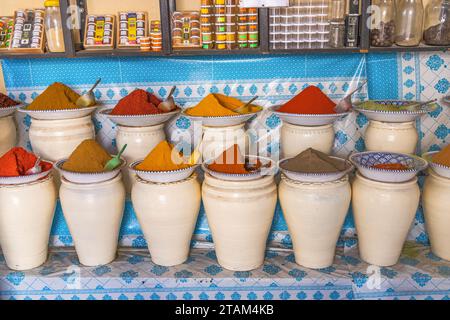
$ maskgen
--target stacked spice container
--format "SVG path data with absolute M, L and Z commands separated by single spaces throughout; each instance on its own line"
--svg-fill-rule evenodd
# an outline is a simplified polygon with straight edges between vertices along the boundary
M 290 158 L 309 148 L 313 148 L 326 154 L 331 154 L 334 143 L 335 134 L 333 125 L 335 121 L 348 115 L 349 112 L 339 113 L 335 111 L 336 104 L 329 98 L 317 87 L 313 86 L 309 86 L 285 104 L 281 106 L 274 106 L 270 110 L 284 121 L 281 130 L 281 153 L 284 158 Z
M 142 89 L 136 89 L 127 96 L 121 99 L 115 107 L 103 110 L 99 113 L 105 116 L 113 122 L 117 124 L 117 134 L 116 139 L 118 150 L 122 149 L 126 145 L 128 145 L 123 155 L 124 159 L 129 163 L 141 159 L 147 154 L 148 150 L 154 148 L 157 144 L 165 139 L 164 125 L 168 120 L 177 115 L 180 111 L 171 98 L 167 100 L 169 103 L 166 109 L 162 104 L 163 101 L 154 95 Z M 123 168 L 122 172 L 127 193 L 130 193 L 135 179 L 134 173 L 127 168 Z
M 158 265 L 171 266 L 181 264 L 187 260 L 189 253 L 191 240 L 195 227 L 200 207 L 201 197 L 200 185 L 195 172 L 196 166 L 195 153 L 188 155 L 182 153 L 172 144 L 166 141 L 162 141 L 144 158 L 130 164 L 130 169 L 134 171 L 137 177 L 132 189 L 132 198 L 133 206 L 147 242 L 152 261 Z
M 365 143 L 368 151 L 382 151 L 414 154 L 419 137 L 415 124 L 415 120 L 421 116 L 436 109 L 437 105 L 433 101 L 427 106 L 419 106 L 420 102 L 395 100 L 377 100 L 373 101 L 368 101 L 356 104 L 355 109 L 366 116 L 369 120 L 369 125 L 365 133 Z
M 271 160 L 257 157 L 245 157 L 238 145 L 233 145 L 216 158 L 203 163 L 203 169 L 205 173 L 205 178 L 202 187 L 202 197 L 213 239 L 219 264 L 226 269 L 236 271 L 248 271 L 258 268 L 263 264 L 267 240 L 272 222 L 277 199 L 277 189 L 274 179 L 274 165 Z
M 244 129 L 246 122 L 262 111 L 261 107 L 251 104 L 245 107 L 245 103 L 235 98 L 226 96 L 221 94 L 210 94 L 195 106 L 188 108 L 182 113 L 193 121 L 202 124 L 202 134 L 200 146 L 197 148 L 201 153 L 204 161 L 214 159 L 231 146 L 237 144 L 242 150 L 246 150 L 248 143 L 248 137 Z
M 41 265 L 47 260 L 48 244 L 56 203 L 56 191 L 51 172 L 53 165 L 46 161 L 42 160 L 36 172 L 29 172 L 36 164 L 37 156 L 28 152 L 22 148 L 18 147 L 10 150 L 0 158 L 0 243 L 8 268 L 15 270 L 25 270 L 32 269 Z
M 54 165 L 61 173 L 60 199 L 64 216 L 70 231 L 80 263 L 87 266 L 96 266 L 108 264 L 116 258 L 120 226 L 123 216 L 125 204 L 125 190 L 122 180 L 121 169 L 127 162 L 119 157 L 115 165 L 108 165 L 112 158 L 105 149 L 92 139 L 87 139 L 80 143 L 68 158 L 61 159 Z
M 329 267 L 333 264 L 336 246 L 344 221 L 350 205 L 351 195 L 351 188 L 347 174 L 352 171 L 353 167 L 349 161 L 335 157 L 331 157 L 317 150 L 309 148 L 294 157 L 281 160 L 279 166 L 283 173 L 279 187 L 279 198 L 292 240 L 296 262 L 303 266 L 316 269 Z
M 429 161 L 430 167 L 429 174 L 426 178 L 422 198 L 425 217 L 425 222 L 430 241 L 432 252 L 440 258 L 450 261 L 450 248 L 448 244 L 450 243 L 450 217 L 449 213 L 450 203 L 450 145 L 448 145 L 439 152 L 430 152 L 425 154 L 424 158 Z
M 86 107 L 81 107 L 77 106 L 77 101 L 80 96 L 70 88 L 61 83 L 54 83 L 43 92 L 29 105 L 18 109 L 18 111 L 28 114 L 32 119 L 29 131 L 29 136 L 32 148 L 39 156 L 50 161 L 56 161 L 62 158 L 67 158 L 71 153 L 75 147 L 85 139 L 92 139 L 96 136 L 92 120 L 91 115 L 97 108 L 96 104 Z M 55 172 L 56 182 L 59 183 L 57 172 Z

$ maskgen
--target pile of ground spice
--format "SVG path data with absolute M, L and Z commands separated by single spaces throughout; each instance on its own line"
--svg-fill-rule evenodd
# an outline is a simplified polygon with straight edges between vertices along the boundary
M 173 145 L 166 141 L 162 141 L 156 146 L 136 168 L 137 170 L 146 171 L 171 171 L 184 169 L 191 166 L 191 164 L 185 162 L 182 156 L 179 151 L 175 149 Z
M 382 164 L 377 164 L 372 167 L 376 169 L 391 170 L 408 170 L 409 168 L 409 167 L 400 163 L 380 163 Z
M 136 89 L 128 95 L 120 100 L 113 110 L 112 109 L 111 115 L 144 115 L 164 113 L 159 109 L 158 110 L 158 105 L 162 102 L 159 98 L 152 94 L 144 90 L 140 89 Z
M 97 173 L 105 171 L 104 168 L 107 162 L 112 159 L 108 152 L 98 143 L 92 139 L 87 139 L 82 142 L 72 153 L 68 159 L 62 167 L 62 169 L 73 172 L 86 173 Z
M 278 109 L 279 112 L 298 114 L 336 114 L 335 108 L 336 104 L 316 86 L 309 86 L 300 93 Z
M 15 101 L 7 96 L 1 93 L 0 94 L 0 108 L 6 108 L 19 105 L 20 103 Z
M 31 153 L 20 147 L 15 147 L 10 150 L 0 158 L 0 177 L 14 177 L 26 175 L 26 171 L 30 169 L 36 164 L 37 156 Z M 40 165 L 43 172 L 50 170 L 52 168 L 52 164 L 48 162 L 41 161 Z
M 35 99 L 32 103 L 27 106 L 26 110 L 61 110 L 74 109 L 79 108 L 76 104 L 76 102 L 80 96 L 80 95 L 75 92 L 67 86 L 61 83 L 57 82 L 51 85 Z
M 445 166 L 450 167 L 450 144 L 443 149 L 439 152 L 435 154 L 434 155 L 432 159 L 433 162 L 437 164 L 440 164 Z
M 230 174 L 248 174 L 255 171 L 260 169 L 262 165 L 259 160 L 253 164 L 249 164 L 247 159 L 242 154 L 238 145 L 234 143 L 234 145 L 226 150 L 217 158 L 210 164 L 208 165 L 208 169 L 212 170 L 212 171 Z
M 198 104 L 194 107 L 190 108 L 186 110 L 186 114 L 193 116 L 204 117 L 234 116 L 235 115 L 251 113 L 256 112 L 261 110 L 261 107 L 254 105 L 250 105 L 243 109 L 244 110 L 234 111 L 244 106 L 245 103 L 235 98 L 230 97 L 220 94 L 209 94 Z
M 345 162 L 337 160 L 331 157 L 326 154 L 314 149 L 310 148 L 299 154 L 293 158 L 289 159 L 281 164 L 281 168 L 290 171 L 294 172 L 311 173 L 333 173 L 343 171 L 347 169 L 347 165 Z

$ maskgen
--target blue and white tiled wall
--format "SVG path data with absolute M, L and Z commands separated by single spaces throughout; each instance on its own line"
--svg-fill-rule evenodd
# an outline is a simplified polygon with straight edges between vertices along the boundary
M 310 84 L 317 85 L 336 101 L 342 97 L 352 82 L 368 79 L 368 87 L 361 92 L 359 99 L 416 99 L 427 100 L 439 97 L 440 109 L 417 121 L 421 139 L 418 148 L 419 153 L 440 148 L 448 143 L 450 124 L 450 110 L 442 103 L 442 97 L 450 93 L 450 53 L 444 53 L 382 53 L 384 54 L 316 55 L 248 57 L 214 57 L 164 58 L 126 58 L 122 57 L 100 58 L 34 60 L 3 60 L 3 67 L 7 89 L 10 96 L 27 103 L 54 81 L 60 81 L 83 93 L 99 76 L 103 79 L 95 94 L 103 105 L 112 105 L 137 87 L 164 97 L 173 85 L 177 85 L 176 100 L 182 106 L 191 106 L 211 92 L 219 92 L 246 100 L 256 95 L 260 96 L 258 103 L 266 107 L 286 101 Z M 363 151 L 365 147 L 363 136 L 368 121 L 364 116 L 354 114 L 336 124 L 335 153 L 344 157 L 353 151 Z M 121 232 L 122 245 L 146 246 L 139 226 L 130 203 L 128 201 Z M 105 118 L 97 115 L 94 120 L 98 139 L 112 152 L 115 148 L 115 126 Z M 72 241 L 59 205 L 52 233 L 55 245 L 70 245 Z M 283 246 L 290 244 L 286 223 L 278 206 L 275 216 L 272 233 L 270 239 Z M 427 238 L 423 223 L 423 212 L 419 207 L 416 220 L 409 238 L 426 244 Z M 281 123 L 277 117 L 267 112 L 251 125 L 271 131 L 279 129 Z M 189 130 L 192 124 L 188 118 L 180 117 L 168 125 L 168 131 L 173 133 Z M 198 239 L 211 239 L 205 215 L 202 209 L 196 233 Z M 31 119 L 19 117 L 21 144 L 30 148 L 27 133 Z M 354 235 L 350 213 L 342 235 Z M 275 142 L 270 146 L 272 152 L 277 152 L 279 144 Z

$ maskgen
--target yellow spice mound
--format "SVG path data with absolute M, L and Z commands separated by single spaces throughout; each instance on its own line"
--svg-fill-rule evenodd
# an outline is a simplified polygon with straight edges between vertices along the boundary
M 104 171 L 104 167 L 108 161 L 112 159 L 112 158 L 104 148 L 93 139 L 87 139 L 82 142 L 72 153 L 69 158 L 64 164 L 62 168 L 68 171 L 83 173 L 96 173 Z
M 34 100 L 26 109 L 31 110 L 60 110 L 80 108 L 76 104 L 77 99 L 81 96 L 62 83 L 56 82 L 51 85 Z
M 166 141 L 163 141 L 158 144 L 136 168 L 137 170 L 146 171 L 170 171 L 184 169 L 191 165 L 183 162 L 183 158 L 180 153 L 175 150 L 173 145 Z
M 261 110 L 261 108 L 255 105 L 250 105 L 243 109 L 245 110 L 234 111 L 242 107 L 245 103 L 235 98 L 230 97 L 220 94 L 208 94 L 199 104 L 194 107 L 190 108 L 186 110 L 186 114 L 193 116 L 208 117 L 231 116 L 241 114 L 252 113 Z

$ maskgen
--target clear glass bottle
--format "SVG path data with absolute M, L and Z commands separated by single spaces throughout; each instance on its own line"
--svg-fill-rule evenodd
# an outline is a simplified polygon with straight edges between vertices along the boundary
M 429 45 L 450 45 L 450 0 L 432 0 L 427 6 L 425 11 L 425 15 L 424 34 L 423 33 L 424 42 Z
M 422 38 L 423 26 L 423 21 L 424 9 L 422 0 L 397 0 L 396 19 L 396 34 L 395 41 L 397 45 L 402 46 L 418 46 Z
M 395 40 L 395 5 L 394 0 L 373 0 L 372 5 L 374 8 L 371 18 L 371 30 L 370 34 L 371 46 L 378 47 L 388 47 L 393 45 Z
M 60 13 L 59 0 L 47 0 L 44 2 L 45 10 L 45 28 L 48 50 L 51 52 L 65 52 L 64 38 L 63 33 L 62 25 L 62 21 Z

